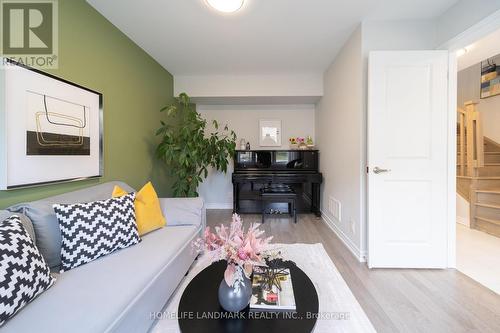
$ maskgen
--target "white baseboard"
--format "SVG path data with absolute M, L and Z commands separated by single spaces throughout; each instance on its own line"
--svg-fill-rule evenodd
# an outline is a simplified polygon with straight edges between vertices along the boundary
M 231 209 L 233 208 L 233 204 L 231 203 L 205 203 L 205 208 L 208 209 Z
M 470 224 L 469 219 L 465 218 L 466 217 L 457 216 L 456 219 L 457 219 L 457 223 L 461 224 L 465 226 L 470 227 Z
M 322 219 L 325 223 L 338 237 L 350 251 L 355 257 L 359 262 L 366 262 L 367 254 L 362 252 L 352 241 L 334 222 L 331 218 L 322 211 L 321 210 L 322 215 Z

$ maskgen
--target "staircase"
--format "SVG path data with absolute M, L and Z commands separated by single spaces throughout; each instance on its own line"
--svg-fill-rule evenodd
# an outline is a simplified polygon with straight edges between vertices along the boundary
M 457 192 L 470 202 L 470 227 L 500 237 L 500 144 L 482 135 L 481 116 L 476 107 L 476 103 L 467 102 L 464 109 L 458 109 L 457 142 Z

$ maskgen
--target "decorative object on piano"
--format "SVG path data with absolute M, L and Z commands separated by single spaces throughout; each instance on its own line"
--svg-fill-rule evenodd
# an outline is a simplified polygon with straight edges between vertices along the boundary
M 306 140 L 306 144 L 308 149 L 314 149 L 314 144 L 313 140 L 311 136 L 307 136 Z
M 242 139 L 240 139 L 239 145 L 239 149 L 241 150 L 245 150 L 246 148 L 246 141 L 243 137 Z
M 157 130 L 156 135 L 161 137 L 161 142 L 156 149 L 156 155 L 168 165 L 169 170 L 174 177 L 173 192 L 174 196 L 198 197 L 197 189 L 199 185 L 207 176 L 209 167 L 226 173 L 230 157 L 234 156 L 236 145 L 236 134 L 226 126 L 219 128 L 219 123 L 215 120 L 211 121 L 216 131 L 210 132 L 206 130 L 207 121 L 195 110 L 187 94 L 181 93 L 173 104 L 163 107 L 160 111 L 165 112 L 169 122 L 161 121 L 161 127 Z
M 481 62 L 481 83 L 480 98 L 482 99 L 498 95 L 500 94 L 500 67 L 496 64 L 500 59 L 500 55 L 496 56 Z
M 289 145 L 290 149 L 312 149 L 314 148 L 314 144 L 313 140 L 311 136 L 307 136 L 306 138 L 302 137 L 290 137 L 289 140 Z
M 259 134 L 260 132 L 259 141 L 259 145 L 262 147 L 272 147 L 281 146 L 281 120 L 270 120 L 261 119 L 259 122 Z
M 243 227 L 242 221 L 239 215 L 233 214 L 231 225 L 227 227 L 223 224 L 219 226 L 215 227 L 215 232 L 211 231 L 210 227 L 206 227 L 203 237 L 194 241 L 193 246 L 198 252 L 206 251 L 206 253 L 211 259 L 213 263 L 222 260 L 227 261 L 227 267 L 225 271 L 224 276 L 219 287 L 219 302 L 224 309 L 231 312 L 238 312 L 248 306 L 252 292 L 250 277 L 254 266 L 265 266 L 264 253 L 273 237 L 263 238 L 264 231 L 260 230 L 257 224 L 253 224 L 245 231 Z
M 249 142 L 247 142 L 246 145 L 245 149 L 246 147 L 246 150 L 251 150 L 251 147 Z
M 304 150 L 307 149 L 307 146 L 305 142 L 305 138 L 301 137 L 297 137 L 298 147 L 298 149 Z

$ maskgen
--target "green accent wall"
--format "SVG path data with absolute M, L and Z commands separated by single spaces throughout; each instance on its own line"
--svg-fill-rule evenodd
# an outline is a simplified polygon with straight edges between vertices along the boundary
M 4 208 L 15 203 L 34 200 L 112 180 L 123 180 L 135 188 L 139 188 L 151 179 L 160 197 L 170 195 L 170 179 L 163 164 L 154 157 L 155 147 L 158 141 L 154 133 L 159 126 L 161 115 L 159 109 L 173 100 L 173 76 L 88 4 L 83 0 L 61 0 L 59 4 L 59 69 L 49 71 L 53 74 L 102 93 L 104 101 L 104 178 L 98 179 L 0 192 L 0 208 Z

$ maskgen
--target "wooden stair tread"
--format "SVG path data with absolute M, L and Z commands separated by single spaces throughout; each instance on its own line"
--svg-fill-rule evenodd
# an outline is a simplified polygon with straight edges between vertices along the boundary
M 483 177 L 475 177 L 475 179 L 482 180 L 500 180 L 500 177 L 498 176 L 485 176 Z
M 484 154 L 487 155 L 500 155 L 500 151 L 484 151 Z M 461 152 L 459 151 L 458 150 L 457 155 L 461 155 Z
M 477 193 L 485 193 L 500 194 L 500 189 L 486 189 L 484 190 L 480 189 L 475 189 L 477 190 L 473 190 Z
M 479 203 L 478 204 L 477 202 L 473 204 L 480 207 L 496 209 L 500 209 L 500 205 L 489 204 Z
M 490 223 L 497 225 L 500 225 L 500 220 L 491 219 L 478 216 L 476 216 L 476 219 L 484 221 Z
M 484 167 L 493 166 L 500 166 L 500 163 L 484 163 Z M 457 163 L 457 166 L 462 166 L 462 164 L 461 163 Z M 483 168 L 481 167 L 474 167 L 477 168 Z
M 458 176 L 457 174 L 457 178 L 464 179 L 484 180 L 500 180 L 500 176 L 479 176 L 475 177 L 469 176 Z

